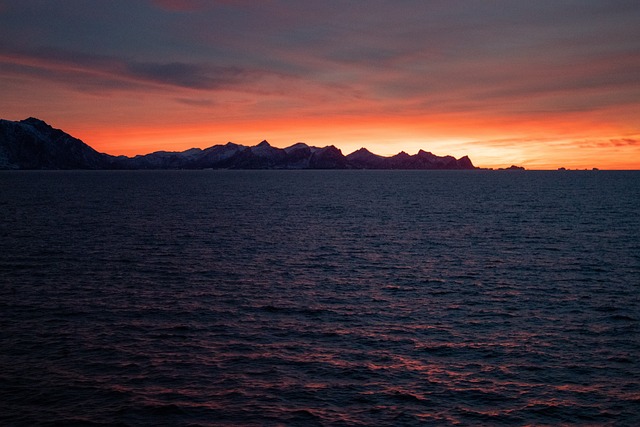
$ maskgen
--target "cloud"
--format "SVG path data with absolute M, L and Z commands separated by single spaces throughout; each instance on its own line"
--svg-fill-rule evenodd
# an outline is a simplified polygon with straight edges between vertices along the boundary
M 251 73 L 237 67 L 222 67 L 205 64 L 196 64 L 179 62 L 163 63 L 155 63 L 147 62 L 143 63 L 133 62 L 127 62 L 126 69 L 130 75 L 148 82 L 152 82 L 174 86 L 197 89 L 218 89 L 231 86 L 246 81 L 247 77 Z
M 164 86 L 180 88 L 212 90 L 227 89 L 242 85 L 259 77 L 263 72 L 243 69 L 239 67 L 217 66 L 205 63 L 171 62 L 144 62 L 104 55 L 88 54 L 81 52 L 68 51 L 51 48 L 22 53 L 16 52 L 0 52 L 0 62 L 5 70 L 34 75 L 40 78 L 63 82 L 75 87 L 86 87 L 131 89 L 135 87 Z
M 631 138 L 618 138 L 620 139 L 598 140 L 593 140 L 579 141 L 578 143 L 581 148 L 600 148 L 623 147 L 640 146 L 640 140 Z
M 633 139 L 629 138 L 623 138 L 621 139 L 612 139 L 611 138 L 610 143 L 615 146 L 633 146 L 640 145 L 640 140 Z
M 168 11 L 175 12 L 182 12 L 195 11 L 203 8 L 206 6 L 206 2 L 202 0 L 151 0 L 151 3 L 155 6 Z
M 217 105 L 218 104 L 214 101 L 209 99 L 191 98 L 175 98 L 175 101 L 182 104 L 190 106 L 199 107 L 209 107 Z
M 255 0 L 150 0 L 152 5 L 160 9 L 171 12 L 187 12 L 202 11 L 212 7 L 218 6 L 236 8 L 245 8 L 258 6 L 257 5 Z M 268 0 L 261 0 L 260 2 L 264 4 L 268 2 Z
M 612 140 L 610 141 L 614 143 L 614 144 L 625 145 L 638 145 L 640 144 L 640 140 L 628 138 L 622 138 L 624 139 Z

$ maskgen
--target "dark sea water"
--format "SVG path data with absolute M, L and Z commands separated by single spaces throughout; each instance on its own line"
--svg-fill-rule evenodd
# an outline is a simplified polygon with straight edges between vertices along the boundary
M 0 426 L 165 425 L 169 426 L 276 425 L 640 425 L 640 172 L 340 171 L 186 171 L 52 172 L 0 172 Z

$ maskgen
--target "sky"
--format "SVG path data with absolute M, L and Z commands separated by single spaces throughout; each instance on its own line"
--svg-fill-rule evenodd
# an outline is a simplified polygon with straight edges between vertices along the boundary
M 36 117 L 79 138 L 102 153 L 133 155 L 162 150 L 177 151 L 232 142 L 252 146 L 265 139 L 278 148 L 302 142 L 315 146 L 335 145 L 346 155 L 362 147 L 385 156 L 403 151 L 414 155 L 420 148 L 438 155 L 469 156 L 476 166 L 499 168 L 515 164 L 531 169 L 579 168 L 640 169 L 640 2 L 636 0 L 485 0 L 208 0 L 0 0 L 0 118 L 14 120 Z

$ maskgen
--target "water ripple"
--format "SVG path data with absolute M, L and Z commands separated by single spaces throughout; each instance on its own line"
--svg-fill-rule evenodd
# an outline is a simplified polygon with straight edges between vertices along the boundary
M 4 425 L 121 425 L 219 426 L 224 425 L 630 425 L 640 425 L 640 366 L 636 356 L 640 347 L 640 245 L 640 190 L 637 172 L 531 173 L 358 171 L 172 171 L 168 172 L 52 172 L 0 173 L 0 237 L 0 423 Z

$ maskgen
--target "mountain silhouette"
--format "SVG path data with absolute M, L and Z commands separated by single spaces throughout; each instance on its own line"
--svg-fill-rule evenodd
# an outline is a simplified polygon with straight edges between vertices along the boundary
M 114 156 L 98 152 L 80 140 L 35 118 L 18 121 L 0 120 L 0 169 L 226 169 L 418 169 L 422 170 L 445 169 L 477 169 L 467 156 L 457 159 L 451 156 L 439 156 L 421 150 L 414 156 L 404 152 L 388 157 L 380 156 L 362 148 L 346 156 L 336 146 L 313 147 L 301 142 L 283 149 L 271 146 L 266 140 L 255 146 L 248 147 L 230 142 L 223 145 L 217 145 L 204 149 L 194 148 L 180 152 L 159 151 L 134 157 Z

